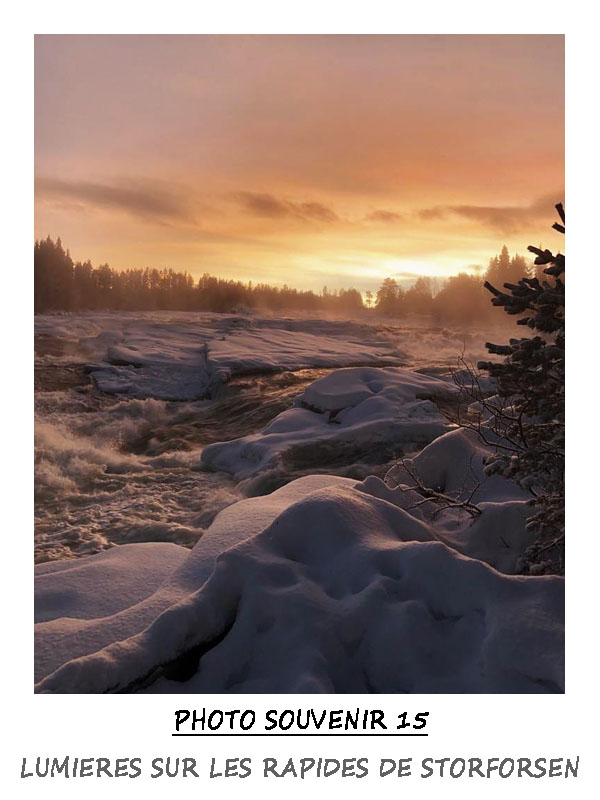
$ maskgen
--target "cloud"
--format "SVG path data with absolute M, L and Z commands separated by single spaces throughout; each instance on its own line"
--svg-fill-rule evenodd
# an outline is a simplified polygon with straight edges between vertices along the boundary
M 272 195 L 264 193 L 253 193 L 244 191 L 236 193 L 236 197 L 241 203 L 245 210 L 258 216 L 274 218 L 288 216 L 290 212 L 287 205 Z
M 85 205 L 123 211 L 143 219 L 165 224 L 174 223 L 194 223 L 194 216 L 187 190 L 172 184 L 147 180 L 126 181 L 121 180 L 111 184 L 106 184 L 80 180 L 72 181 L 49 177 L 41 177 L 36 180 L 35 189 L 37 196 L 54 199 L 68 200 Z
M 330 208 L 318 202 L 307 202 L 299 203 L 281 199 L 267 193 L 257 193 L 245 191 L 235 193 L 235 197 L 247 212 L 257 216 L 274 219 L 279 218 L 294 218 L 306 221 L 313 221 L 331 223 L 339 221 L 338 215 Z
M 427 277 L 420 273 L 408 271 L 399 271 L 394 273 L 393 277 L 396 278 L 407 281 L 410 280 L 416 280 L 422 277 Z
M 428 220 L 444 218 L 453 215 L 478 223 L 487 228 L 505 234 L 510 234 L 524 229 L 544 219 L 553 220 L 554 206 L 564 195 L 564 191 L 558 191 L 550 195 L 546 195 L 536 199 L 531 204 L 523 206 L 498 206 L 456 205 L 440 206 L 422 209 L 416 213 L 421 219 Z
M 405 218 L 399 213 L 383 209 L 377 209 L 366 216 L 364 220 L 375 222 L 388 224 L 400 222 Z

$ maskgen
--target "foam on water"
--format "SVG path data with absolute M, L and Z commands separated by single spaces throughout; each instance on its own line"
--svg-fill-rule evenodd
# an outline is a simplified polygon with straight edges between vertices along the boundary
M 167 541 L 192 546 L 219 511 L 239 498 L 232 483 L 222 476 L 198 471 L 193 453 L 175 453 L 155 458 L 125 453 L 114 447 L 95 443 L 93 439 L 75 434 L 60 425 L 44 422 L 37 424 L 36 487 L 36 562 L 92 553 L 117 544 L 142 541 Z
M 293 403 L 293 397 L 323 372 L 311 370 L 299 375 L 284 372 L 267 378 L 244 379 L 222 388 L 219 397 L 212 401 L 174 402 L 152 399 L 121 398 L 104 394 L 89 384 L 53 391 L 36 392 L 35 467 L 35 496 L 36 504 L 35 555 L 36 563 L 96 553 L 117 544 L 150 541 L 172 542 L 190 547 L 195 544 L 220 510 L 243 497 L 243 492 L 227 474 L 204 471 L 200 463 L 203 445 L 256 430 Z M 56 383 L 55 376 L 46 373 L 45 382 L 51 386 Z M 292 472 L 279 482 L 285 483 L 293 477 Z
M 199 452 L 175 450 L 161 455 L 129 452 L 131 444 L 143 438 L 150 440 L 153 427 L 166 427 L 180 416 L 193 413 L 191 409 L 155 400 L 105 400 L 95 392 L 79 393 L 71 389 L 64 392 L 41 392 L 37 396 L 35 487 L 36 509 L 35 554 L 37 562 L 94 553 L 120 543 L 144 541 L 167 541 L 192 546 L 219 510 L 238 499 L 233 483 L 225 477 L 199 471 Z

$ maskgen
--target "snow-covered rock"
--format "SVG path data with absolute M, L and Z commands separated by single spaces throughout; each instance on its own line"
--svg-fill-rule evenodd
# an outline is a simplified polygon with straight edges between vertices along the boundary
M 525 527 L 526 519 L 532 512 L 529 502 L 531 497 L 514 482 L 498 475 L 485 475 L 484 460 L 492 451 L 473 430 L 455 429 L 437 438 L 420 451 L 416 457 L 400 463 L 389 471 L 387 479 L 392 488 L 377 489 L 377 479 L 372 477 L 364 481 L 371 491 L 385 492 L 386 497 L 430 524 L 441 539 L 459 551 L 486 562 L 505 573 L 513 573 L 532 540 Z M 415 486 L 415 477 L 424 486 L 458 502 L 465 500 L 478 507 L 479 515 L 472 517 L 467 512 L 456 507 L 443 508 L 443 504 L 424 502 L 421 495 L 406 488 Z
M 191 400 L 206 397 L 210 390 L 212 378 L 208 361 L 208 342 L 215 332 L 201 323 L 166 323 L 137 320 L 124 327 L 118 341 L 109 344 L 104 355 L 107 365 L 99 369 L 90 370 L 91 377 L 101 391 L 112 394 L 123 394 L 139 398 L 154 398 L 168 400 Z M 97 350 L 97 342 L 88 338 L 81 341 L 87 349 Z
M 266 372 L 274 370 L 296 370 L 323 367 L 342 367 L 359 364 L 392 365 L 406 363 L 406 354 L 394 347 L 387 340 L 363 342 L 354 338 L 349 340 L 306 331 L 268 328 L 260 329 L 232 330 L 229 334 L 212 340 L 209 345 L 208 356 L 211 367 L 229 370 L 231 374 L 243 374 L 251 372 Z
M 456 390 L 451 381 L 398 368 L 377 369 L 368 367 L 337 370 L 312 383 L 296 401 L 296 406 L 280 414 L 260 432 L 227 442 L 210 445 L 202 452 L 202 462 L 208 469 L 226 471 L 241 480 L 273 467 L 284 458 L 293 461 L 298 452 L 310 445 L 324 464 L 343 449 L 350 461 L 353 450 L 357 459 L 365 449 L 397 447 L 401 449 L 428 443 L 448 430 L 451 426 L 432 401 L 426 398 L 440 394 L 449 394 Z
M 484 443 L 475 431 L 465 429 L 455 428 L 434 440 L 419 452 L 417 456 L 411 461 L 419 477 L 426 486 L 439 491 L 464 498 L 470 495 L 472 502 L 514 500 L 523 500 L 531 498 L 516 483 L 498 475 L 486 476 L 484 469 L 484 460 L 492 452 L 491 447 Z M 406 475 L 401 469 L 394 473 L 395 482 L 402 482 Z M 493 439 L 490 431 L 489 438 Z

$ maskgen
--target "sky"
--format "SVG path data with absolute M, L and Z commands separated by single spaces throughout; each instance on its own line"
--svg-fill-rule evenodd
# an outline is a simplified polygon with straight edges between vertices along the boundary
M 310 35 L 220 36 L 36 35 L 35 96 L 35 237 L 60 236 L 74 258 L 115 267 L 166 267 L 239 279 L 316 289 L 346 287 L 375 290 L 386 276 L 408 283 L 418 275 L 445 276 L 483 266 L 506 244 L 511 252 L 525 252 L 527 245 L 561 246 L 552 228 L 554 203 L 564 200 L 564 37 L 556 35 Z

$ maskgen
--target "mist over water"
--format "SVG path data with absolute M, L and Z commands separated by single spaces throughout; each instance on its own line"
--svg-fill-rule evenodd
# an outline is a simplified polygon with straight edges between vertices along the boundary
M 102 320 L 89 318 L 88 327 L 93 323 L 93 337 L 86 336 L 85 320 L 54 317 L 47 315 L 41 319 L 43 334 L 36 336 L 35 409 L 35 560 L 39 562 L 87 555 L 125 542 L 168 541 L 193 547 L 219 511 L 243 497 L 265 494 L 301 475 L 322 472 L 361 479 L 371 473 L 382 474 L 399 454 L 382 442 L 363 449 L 310 445 L 297 447 L 276 466 L 238 484 L 226 473 L 205 471 L 201 465 L 202 447 L 260 431 L 278 414 L 291 407 L 304 388 L 330 370 L 326 368 L 273 371 L 236 376 L 212 388 L 210 398 L 178 401 L 103 393 L 89 376 L 89 357 L 98 362 L 119 336 L 102 329 Z M 339 336 L 362 329 L 392 341 L 409 354 L 408 367 L 444 373 L 455 367 L 460 353 L 473 360 L 483 354 L 483 336 L 479 332 L 414 326 L 367 326 L 319 321 L 320 326 Z M 287 319 L 288 327 L 302 329 L 302 323 Z M 277 327 L 275 320 L 262 320 L 263 327 Z M 111 326 L 119 315 L 111 315 Z

